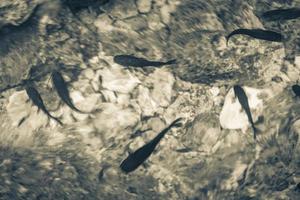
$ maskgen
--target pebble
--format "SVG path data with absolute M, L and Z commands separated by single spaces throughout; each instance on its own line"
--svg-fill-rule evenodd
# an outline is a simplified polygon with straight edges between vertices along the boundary
M 147 19 L 148 21 L 148 26 L 151 30 L 155 31 L 159 30 L 165 26 L 163 25 L 165 24 L 161 23 L 160 15 L 155 13 L 151 13 L 151 15 L 150 13 Z
M 84 75 L 87 79 L 92 80 L 94 78 L 95 74 L 93 70 L 89 68 L 83 71 L 83 77 Z
M 121 133 L 126 130 L 131 130 L 130 127 L 133 128 L 140 120 L 139 114 L 134 111 L 133 109 L 129 108 L 123 108 L 122 106 L 111 103 L 103 103 L 100 109 L 102 110 L 102 111 L 96 114 L 94 119 L 93 120 L 95 128 L 101 133 L 103 133 L 105 138 L 107 139 L 112 138 L 116 139 L 123 136 Z
M 96 28 L 97 26 L 98 32 L 110 32 L 114 30 L 115 29 L 113 25 L 112 27 L 112 21 L 107 15 L 103 14 L 102 15 L 98 15 L 100 16 L 95 20 L 94 24 Z
M 154 101 L 150 95 L 150 90 L 147 88 L 141 85 L 138 88 L 138 98 L 137 96 L 138 103 L 140 106 L 144 117 L 145 116 L 153 116 L 157 109 L 159 105 Z
M 29 100 L 25 91 L 24 90 L 22 91 L 16 92 L 12 94 L 9 98 L 8 105 L 7 103 L 6 109 L 12 121 L 14 126 L 17 126 L 22 119 L 30 114 L 31 108 L 32 106 L 30 102 L 28 103 L 25 102 Z
M 111 91 L 113 91 L 123 93 L 130 93 L 140 82 L 138 78 L 128 72 L 124 70 L 122 70 L 118 67 L 116 67 L 109 69 L 105 69 L 101 70 L 102 83 L 102 87 Z
M 137 9 L 136 7 L 135 0 L 128 0 L 124 1 L 119 1 L 115 2 L 113 6 L 111 12 L 110 10 L 110 15 L 119 19 L 123 19 L 131 17 L 138 15 Z
M 103 95 L 105 101 L 108 102 L 115 103 L 117 102 L 117 98 L 115 93 L 113 91 L 107 90 L 101 90 L 101 94 Z
M 151 91 L 151 96 L 154 101 L 160 106 L 162 107 L 166 107 L 170 104 L 173 90 L 173 87 L 175 80 L 174 76 L 169 72 L 164 69 L 156 69 L 153 73 L 149 75 L 148 80 L 153 85 L 153 89 Z
M 152 1 L 150 0 L 137 0 L 136 2 L 137 8 L 140 13 L 149 13 L 151 9 L 152 3 Z
M 220 123 L 223 128 L 228 129 L 242 129 L 244 133 L 250 125 L 249 122 L 248 118 L 245 112 L 242 108 L 241 105 L 235 95 L 232 87 L 227 94 L 225 98 L 224 104 L 220 114 Z M 263 91 L 262 90 L 254 88 L 247 87 L 243 87 L 245 91 L 248 98 L 249 105 L 254 123 L 262 113 L 263 111 L 263 100 L 259 98 L 259 94 Z
M 74 101 L 74 103 L 76 103 L 77 108 L 85 112 L 91 112 L 95 110 L 99 105 L 101 101 L 101 94 L 97 94 L 95 93 L 88 96 L 89 97 L 84 97 L 77 101 Z

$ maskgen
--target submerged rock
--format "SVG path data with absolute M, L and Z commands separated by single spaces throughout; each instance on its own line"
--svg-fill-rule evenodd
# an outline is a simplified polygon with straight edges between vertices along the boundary
M 8 25 L 12 25 L 17 26 L 21 24 L 27 20 L 32 14 L 35 8 L 38 4 L 40 0 L 2 0 L 0 3 L 0 30 L 3 26 Z
M 209 154 L 214 152 L 219 148 L 219 144 L 218 143 L 221 139 L 222 135 L 218 120 L 216 114 L 210 113 L 203 113 L 199 115 L 194 119 L 194 120 L 186 125 L 187 129 L 185 134 L 183 138 L 184 144 L 185 146 L 190 148 L 196 151 L 204 151 L 205 153 L 209 153 Z
M 233 89 L 231 88 L 228 92 L 225 98 L 224 104 L 222 110 L 220 114 L 220 124 L 222 128 L 229 129 L 242 129 L 244 132 L 249 126 L 249 120 L 245 112 L 242 108 L 240 103 L 236 97 L 235 96 Z M 251 112 L 253 119 L 254 123 L 257 120 L 260 115 L 262 115 L 264 104 L 263 100 L 259 97 L 260 93 L 262 93 L 262 90 L 248 87 L 243 87 L 245 91 L 248 98 L 248 101 Z
M 100 108 L 101 112 L 97 113 L 94 118 L 93 121 L 95 128 L 99 131 L 97 132 L 105 134 L 106 139 L 111 138 L 117 138 L 122 137 L 121 133 L 130 131 L 130 128 L 132 128 L 137 124 L 140 119 L 139 114 L 134 111 L 133 109 L 129 108 L 124 108 L 121 106 L 111 103 L 103 103 Z
M 160 106 L 165 107 L 169 105 L 171 100 L 173 89 L 173 85 L 175 81 L 174 76 L 169 72 L 164 69 L 157 69 L 153 72 L 155 73 L 150 74 L 146 81 L 152 84 L 153 88 L 151 91 L 151 96 L 152 98 L 155 102 L 157 104 Z
M 105 69 L 101 70 L 102 84 L 103 88 L 113 91 L 123 93 L 128 93 L 132 91 L 140 82 L 139 79 L 127 71 L 118 67 L 113 67 L 115 68 Z
M 146 0 L 137 0 L 136 2 L 138 10 L 140 13 L 146 13 L 150 12 L 152 4 L 152 1 Z
M 140 85 L 138 89 L 138 94 L 139 92 L 137 99 L 142 111 L 144 116 L 152 116 L 157 111 L 159 104 L 155 102 L 153 98 L 151 97 L 150 90 L 147 88 Z

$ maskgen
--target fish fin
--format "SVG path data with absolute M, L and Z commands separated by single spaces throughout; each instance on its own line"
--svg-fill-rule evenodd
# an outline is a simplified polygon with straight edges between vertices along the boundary
M 182 118 L 181 117 L 177 119 L 172 122 L 169 126 L 170 127 L 181 127 L 183 125 L 180 121 L 184 118 Z
M 176 64 L 177 62 L 177 60 L 175 59 L 171 59 L 173 60 L 170 60 L 166 62 L 165 61 L 165 65 L 167 65 Z
M 254 138 L 255 141 L 257 137 L 257 134 L 260 134 L 262 131 L 254 126 L 252 126 Z
M 63 124 L 58 118 L 51 116 L 51 118 L 57 122 L 60 126 L 63 126 Z
M 26 116 L 22 118 L 19 122 L 17 126 L 20 127 L 27 118 L 29 116 Z
M 228 36 L 224 37 L 226 38 L 226 47 L 230 46 L 229 45 L 229 37 Z

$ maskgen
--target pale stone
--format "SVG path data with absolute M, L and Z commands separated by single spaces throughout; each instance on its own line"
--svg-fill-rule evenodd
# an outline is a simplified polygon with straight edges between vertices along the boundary
M 163 23 L 168 24 L 170 21 L 170 15 L 171 11 L 172 11 L 170 6 L 169 5 L 165 5 L 161 7 L 160 11 L 161 19 Z
M 121 28 L 137 31 L 143 30 L 148 28 L 147 26 L 147 22 L 145 18 L 140 16 L 132 18 L 131 18 L 124 20 L 123 24 L 121 23 L 120 22 Z
M 212 87 L 210 90 L 211 93 L 213 97 L 215 97 L 219 95 L 220 91 L 221 90 L 217 87 Z
M 117 103 L 121 105 L 126 105 L 127 106 L 130 102 L 130 95 L 126 94 L 119 93 L 118 95 L 117 93 Z
M 150 14 L 147 19 L 148 21 L 148 27 L 152 30 L 157 31 L 155 30 L 159 30 L 165 26 L 163 25 L 165 24 L 161 23 L 160 15 L 153 13 L 154 14 Z
M 103 95 L 105 101 L 108 102 L 115 103 L 117 102 L 117 98 L 115 92 L 108 90 L 101 90 L 101 94 Z
M 73 91 L 70 93 L 70 97 L 75 107 L 77 107 L 77 103 L 79 102 L 83 102 L 85 99 L 81 92 L 79 91 Z
M 300 56 L 296 56 L 295 59 L 295 65 L 299 70 L 300 68 Z
M 96 114 L 94 119 L 93 120 L 94 126 L 97 130 L 99 132 L 103 134 L 104 134 L 105 139 L 113 138 L 116 139 L 122 137 L 122 131 L 129 131 L 131 126 L 132 129 L 140 120 L 139 114 L 134 111 L 133 109 L 129 108 L 121 108 L 123 107 L 112 103 L 103 103 L 101 107 L 101 112 L 100 112 Z
M 138 10 L 140 13 L 146 13 L 150 12 L 152 4 L 152 1 L 150 0 L 137 0 L 136 2 Z
M 32 106 L 32 111 L 30 115 L 26 121 L 26 124 L 25 124 L 28 128 L 32 130 L 36 130 L 48 124 L 48 119 L 52 120 L 54 119 L 48 118 L 48 117 L 42 110 L 38 111 L 38 109 L 35 105 L 33 108 Z
M 98 92 L 100 89 L 101 83 L 101 79 L 100 81 L 101 77 L 101 70 L 97 70 L 94 76 L 92 81 L 91 82 L 92 88 L 93 86 L 94 91 Z
M 113 67 L 115 68 L 107 69 L 103 69 L 101 74 L 102 80 L 102 87 L 112 91 L 114 91 L 122 93 L 130 93 L 140 82 L 138 78 L 126 71 L 121 69 L 118 67 Z
M 29 115 L 31 110 L 31 104 L 30 102 L 26 103 L 26 101 L 29 101 L 28 97 L 25 91 L 20 91 L 12 94 L 9 98 L 8 105 L 7 103 L 6 109 L 12 121 L 14 126 L 18 125 L 21 120 Z
M 89 68 L 87 69 L 82 72 L 83 73 L 83 77 L 84 75 L 87 79 L 92 80 L 94 78 L 95 74 L 93 70 Z
M 110 32 L 114 30 L 114 26 L 112 26 L 112 21 L 107 15 L 103 14 L 101 15 L 95 20 L 94 24 L 97 28 L 99 33 L 100 32 Z
M 225 98 L 224 104 L 222 110 L 220 114 L 220 123 L 223 128 L 228 129 L 242 129 L 244 132 L 249 126 L 249 121 L 247 116 L 245 112 L 242 108 L 241 105 L 235 95 L 232 87 L 227 94 Z M 243 87 L 245 91 L 248 98 L 249 105 L 254 123 L 262 113 L 263 109 L 263 100 L 259 98 L 260 93 L 262 93 L 262 90 L 248 87 Z
M 154 101 L 160 106 L 162 107 L 166 107 L 170 104 L 171 100 L 172 94 L 173 85 L 175 81 L 174 76 L 169 72 L 165 70 L 167 69 L 156 69 L 154 73 L 150 74 L 148 78 L 149 82 L 152 83 L 154 88 L 151 91 L 151 96 Z
M 78 101 L 73 101 L 75 102 L 73 103 L 77 102 L 76 103 L 78 109 L 83 111 L 86 112 L 90 112 L 94 111 L 99 105 L 101 96 L 100 94 L 93 93 L 95 94 L 92 94 L 87 97 L 85 97 Z
M 150 93 L 149 89 L 141 85 L 140 85 L 138 89 L 138 93 L 139 93 L 137 98 L 138 102 L 139 106 L 140 105 L 142 112 L 144 116 L 152 116 L 156 111 L 158 107 L 158 104 L 154 101 L 150 95 Z
M 182 141 L 185 146 L 201 151 L 208 154 L 213 153 L 218 149 L 220 144 L 218 144 L 218 143 L 222 137 L 222 134 L 219 125 L 218 121 L 218 117 L 215 114 L 211 113 L 201 113 L 201 114 L 195 117 L 192 122 L 191 122 L 186 125 L 187 129 L 186 134 L 182 137 Z
M 76 112 L 73 112 L 72 115 L 77 121 L 83 121 L 87 119 L 88 119 L 89 115 L 88 117 L 88 114 L 84 114 Z

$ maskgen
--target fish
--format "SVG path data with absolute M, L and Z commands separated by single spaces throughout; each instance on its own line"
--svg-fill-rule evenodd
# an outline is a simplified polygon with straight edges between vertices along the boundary
M 297 97 L 299 97 L 300 95 L 300 86 L 296 84 L 292 86 L 292 89 L 296 96 Z
M 237 85 L 234 85 L 233 89 L 234 89 L 235 96 L 238 100 L 241 105 L 241 106 L 246 113 L 247 116 L 253 130 L 254 136 L 254 140 L 256 140 L 256 135 L 258 131 L 259 130 L 255 127 L 251 113 L 249 105 L 248 98 L 244 90 L 241 86 Z
M 285 9 L 277 9 L 264 12 L 261 16 L 262 19 L 268 21 L 286 20 L 290 20 L 295 19 L 300 17 L 300 9 L 298 8 L 289 8 Z
M 179 118 L 174 121 L 167 127 L 161 131 L 158 135 L 149 142 L 135 151 L 135 152 L 129 155 L 120 165 L 121 170 L 126 173 L 129 173 L 133 171 L 139 167 L 152 153 L 155 149 L 158 144 L 167 132 L 173 127 L 179 127 L 183 125 L 179 122 L 183 119 L 181 118 Z
M 67 87 L 67 85 L 63 77 L 58 71 L 54 70 L 51 74 L 52 81 L 54 86 L 56 90 L 58 95 L 64 103 L 68 105 L 71 109 L 80 113 L 86 113 L 82 111 L 75 107 L 73 103 L 71 98 L 70 97 L 69 91 Z
M 158 67 L 166 65 L 171 65 L 176 63 L 176 59 L 173 59 L 166 62 L 154 61 L 150 61 L 143 58 L 136 57 L 132 55 L 115 55 L 113 59 L 115 63 L 116 63 L 123 66 L 128 67 L 147 67 L 151 66 Z
M 27 85 L 26 84 L 25 89 L 27 94 L 29 98 L 33 103 L 35 105 L 41 110 L 50 118 L 54 120 L 60 124 L 62 126 L 63 124 L 59 119 L 51 115 L 47 109 L 46 108 L 40 94 L 39 93 L 33 86 Z
M 227 36 L 226 35 L 227 45 L 229 40 L 233 35 L 241 34 L 243 35 L 247 35 L 249 36 L 257 39 L 269 41 L 276 42 L 282 42 L 283 40 L 283 35 L 280 33 L 274 32 L 274 31 L 259 29 L 246 29 L 240 28 L 242 29 L 237 29 L 232 32 Z

